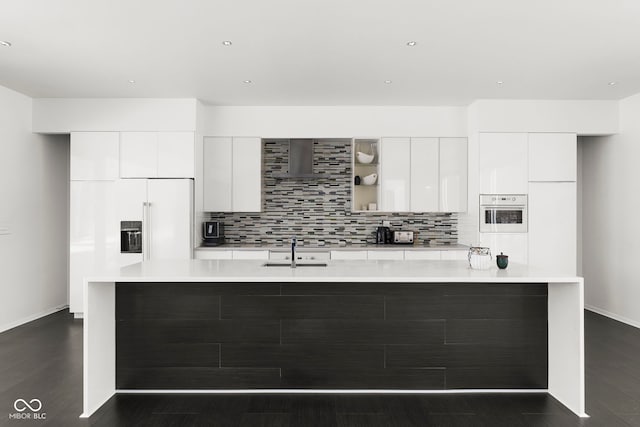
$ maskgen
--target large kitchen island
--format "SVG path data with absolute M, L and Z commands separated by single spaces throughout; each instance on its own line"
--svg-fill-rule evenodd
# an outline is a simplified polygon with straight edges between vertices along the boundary
M 84 343 L 84 416 L 88 417 L 116 393 L 325 392 L 378 392 L 450 393 L 467 391 L 532 392 L 549 393 L 579 416 L 585 416 L 584 383 L 583 279 L 512 265 L 506 270 L 472 271 L 464 261 L 332 261 L 325 267 L 264 267 L 264 261 L 196 261 L 146 262 L 127 267 L 104 277 L 87 278 L 85 282 Z

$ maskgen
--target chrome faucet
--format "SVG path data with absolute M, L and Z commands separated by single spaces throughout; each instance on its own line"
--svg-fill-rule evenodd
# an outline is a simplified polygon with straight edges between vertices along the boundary
M 296 248 L 297 240 L 295 236 L 294 235 L 291 239 L 291 268 L 296 268 Z

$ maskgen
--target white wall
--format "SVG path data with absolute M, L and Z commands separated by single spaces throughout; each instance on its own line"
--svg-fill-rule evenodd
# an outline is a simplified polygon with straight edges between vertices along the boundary
M 463 137 L 467 135 L 466 124 L 467 120 L 466 107 L 404 107 L 352 106 L 310 107 L 302 106 L 281 107 L 257 106 L 227 107 L 208 106 L 205 111 L 206 121 L 205 134 L 211 136 L 257 136 L 275 138 L 303 137 L 320 138 L 332 138 L 366 136 L 428 136 Z
M 575 133 L 579 135 L 609 135 L 618 132 L 618 101 L 586 100 L 478 100 L 471 105 L 476 108 L 478 131 L 483 132 L 560 132 Z
M 638 166 L 640 153 L 640 94 L 620 100 L 620 134 L 608 137 L 586 138 L 582 141 L 583 157 L 583 271 L 585 279 L 585 302 L 588 307 L 607 315 L 640 327 L 640 278 L 638 274 L 638 262 L 640 258 L 640 221 L 638 217 L 640 210 L 640 170 Z
M 0 171 L 0 228 L 7 229 L 9 234 L 0 234 L 0 300 L 2 304 L 0 311 L 0 332 L 53 311 L 67 304 L 69 143 L 68 136 L 51 136 L 35 135 L 31 133 L 32 99 L 0 86 Z
M 44 133 L 69 133 L 73 131 L 195 131 L 197 99 L 159 99 L 121 98 L 77 99 L 41 98 L 33 100 L 33 132 Z

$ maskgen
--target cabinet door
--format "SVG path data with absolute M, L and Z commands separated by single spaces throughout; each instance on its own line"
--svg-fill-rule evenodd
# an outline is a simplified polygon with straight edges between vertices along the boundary
M 479 139 L 480 194 L 526 194 L 528 190 L 528 160 L 527 133 L 481 133 Z
M 207 212 L 228 212 L 232 211 L 232 139 L 229 137 L 205 137 L 203 147 L 203 209 Z
M 467 142 L 466 138 L 441 138 L 439 142 L 439 172 L 440 170 L 439 181 L 440 185 L 439 192 L 439 210 L 442 212 L 463 212 L 467 210 L 467 175 L 468 171 Z
M 577 138 L 576 134 L 564 133 L 530 133 L 528 136 L 528 147 L 529 181 L 560 181 L 575 182 L 577 175 Z
M 257 137 L 247 137 L 237 138 L 233 137 L 232 172 L 232 207 L 234 212 L 260 212 L 262 207 L 262 146 L 261 139 Z
M 154 178 L 158 176 L 157 172 L 158 160 L 158 136 L 156 132 L 122 132 L 120 136 L 120 177 L 125 178 Z
M 195 162 L 194 151 L 195 141 L 193 132 L 159 132 L 158 137 L 158 177 L 165 178 L 194 178 L 195 174 Z
M 406 212 L 410 211 L 410 191 L 411 169 L 411 146 L 409 138 L 382 138 L 381 143 L 380 165 L 381 205 L 379 210 L 387 212 Z
M 552 273 L 575 275 L 577 268 L 577 226 L 576 183 L 568 182 L 566 183 L 531 183 L 529 189 L 529 264 L 534 267 L 542 268 Z
M 492 255 L 492 265 L 495 265 L 496 255 L 503 253 L 509 256 L 509 262 L 512 263 L 528 264 L 528 233 L 480 233 L 480 245 L 484 247 L 489 247 Z
M 468 260 L 468 251 L 460 250 L 446 250 L 441 252 L 441 259 L 444 260 Z
M 439 163 L 439 142 L 438 138 L 411 138 L 410 147 L 410 206 L 412 212 L 438 212 Z
M 72 132 L 70 140 L 70 180 L 116 180 L 119 175 L 119 133 L 115 132 Z
M 331 251 L 330 256 L 331 260 L 367 260 L 367 251 L 341 251 Z
M 84 312 L 83 301 L 83 278 L 87 276 L 98 275 L 119 267 L 119 222 L 117 218 L 117 203 L 115 181 L 73 181 L 70 185 L 70 236 L 69 295 L 70 311 L 74 313 L 80 313 Z
M 237 260 L 269 260 L 269 251 L 265 250 L 234 250 L 232 253 L 232 259 Z
M 424 251 L 418 250 L 405 250 L 404 253 L 404 260 L 441 260 L 441 251 L 435 250 L 422 250 Z
M 157 179 L 148 181 L 148 197 L 146 225 L 148 248 L 146 252 L 147 259 L 155 260 L 168 259 L 192 259 L 192 249 L 193 181 L 189 179 Z
M 368 260 L 404 260 L 404 251 L 400 250 L 389 251 L 381 250 L 377 250 L 375 251 L 368 251 L 367 256 Z

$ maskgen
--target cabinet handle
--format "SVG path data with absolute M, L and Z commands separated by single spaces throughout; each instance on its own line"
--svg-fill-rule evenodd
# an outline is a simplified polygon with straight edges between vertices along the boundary
M 151 258 L 151 202 L 146 202 L 147 208 L 147 226 L 148 230 L 147 234 L 148 238 L 148 242 L 147 259 L 150 260 Z

